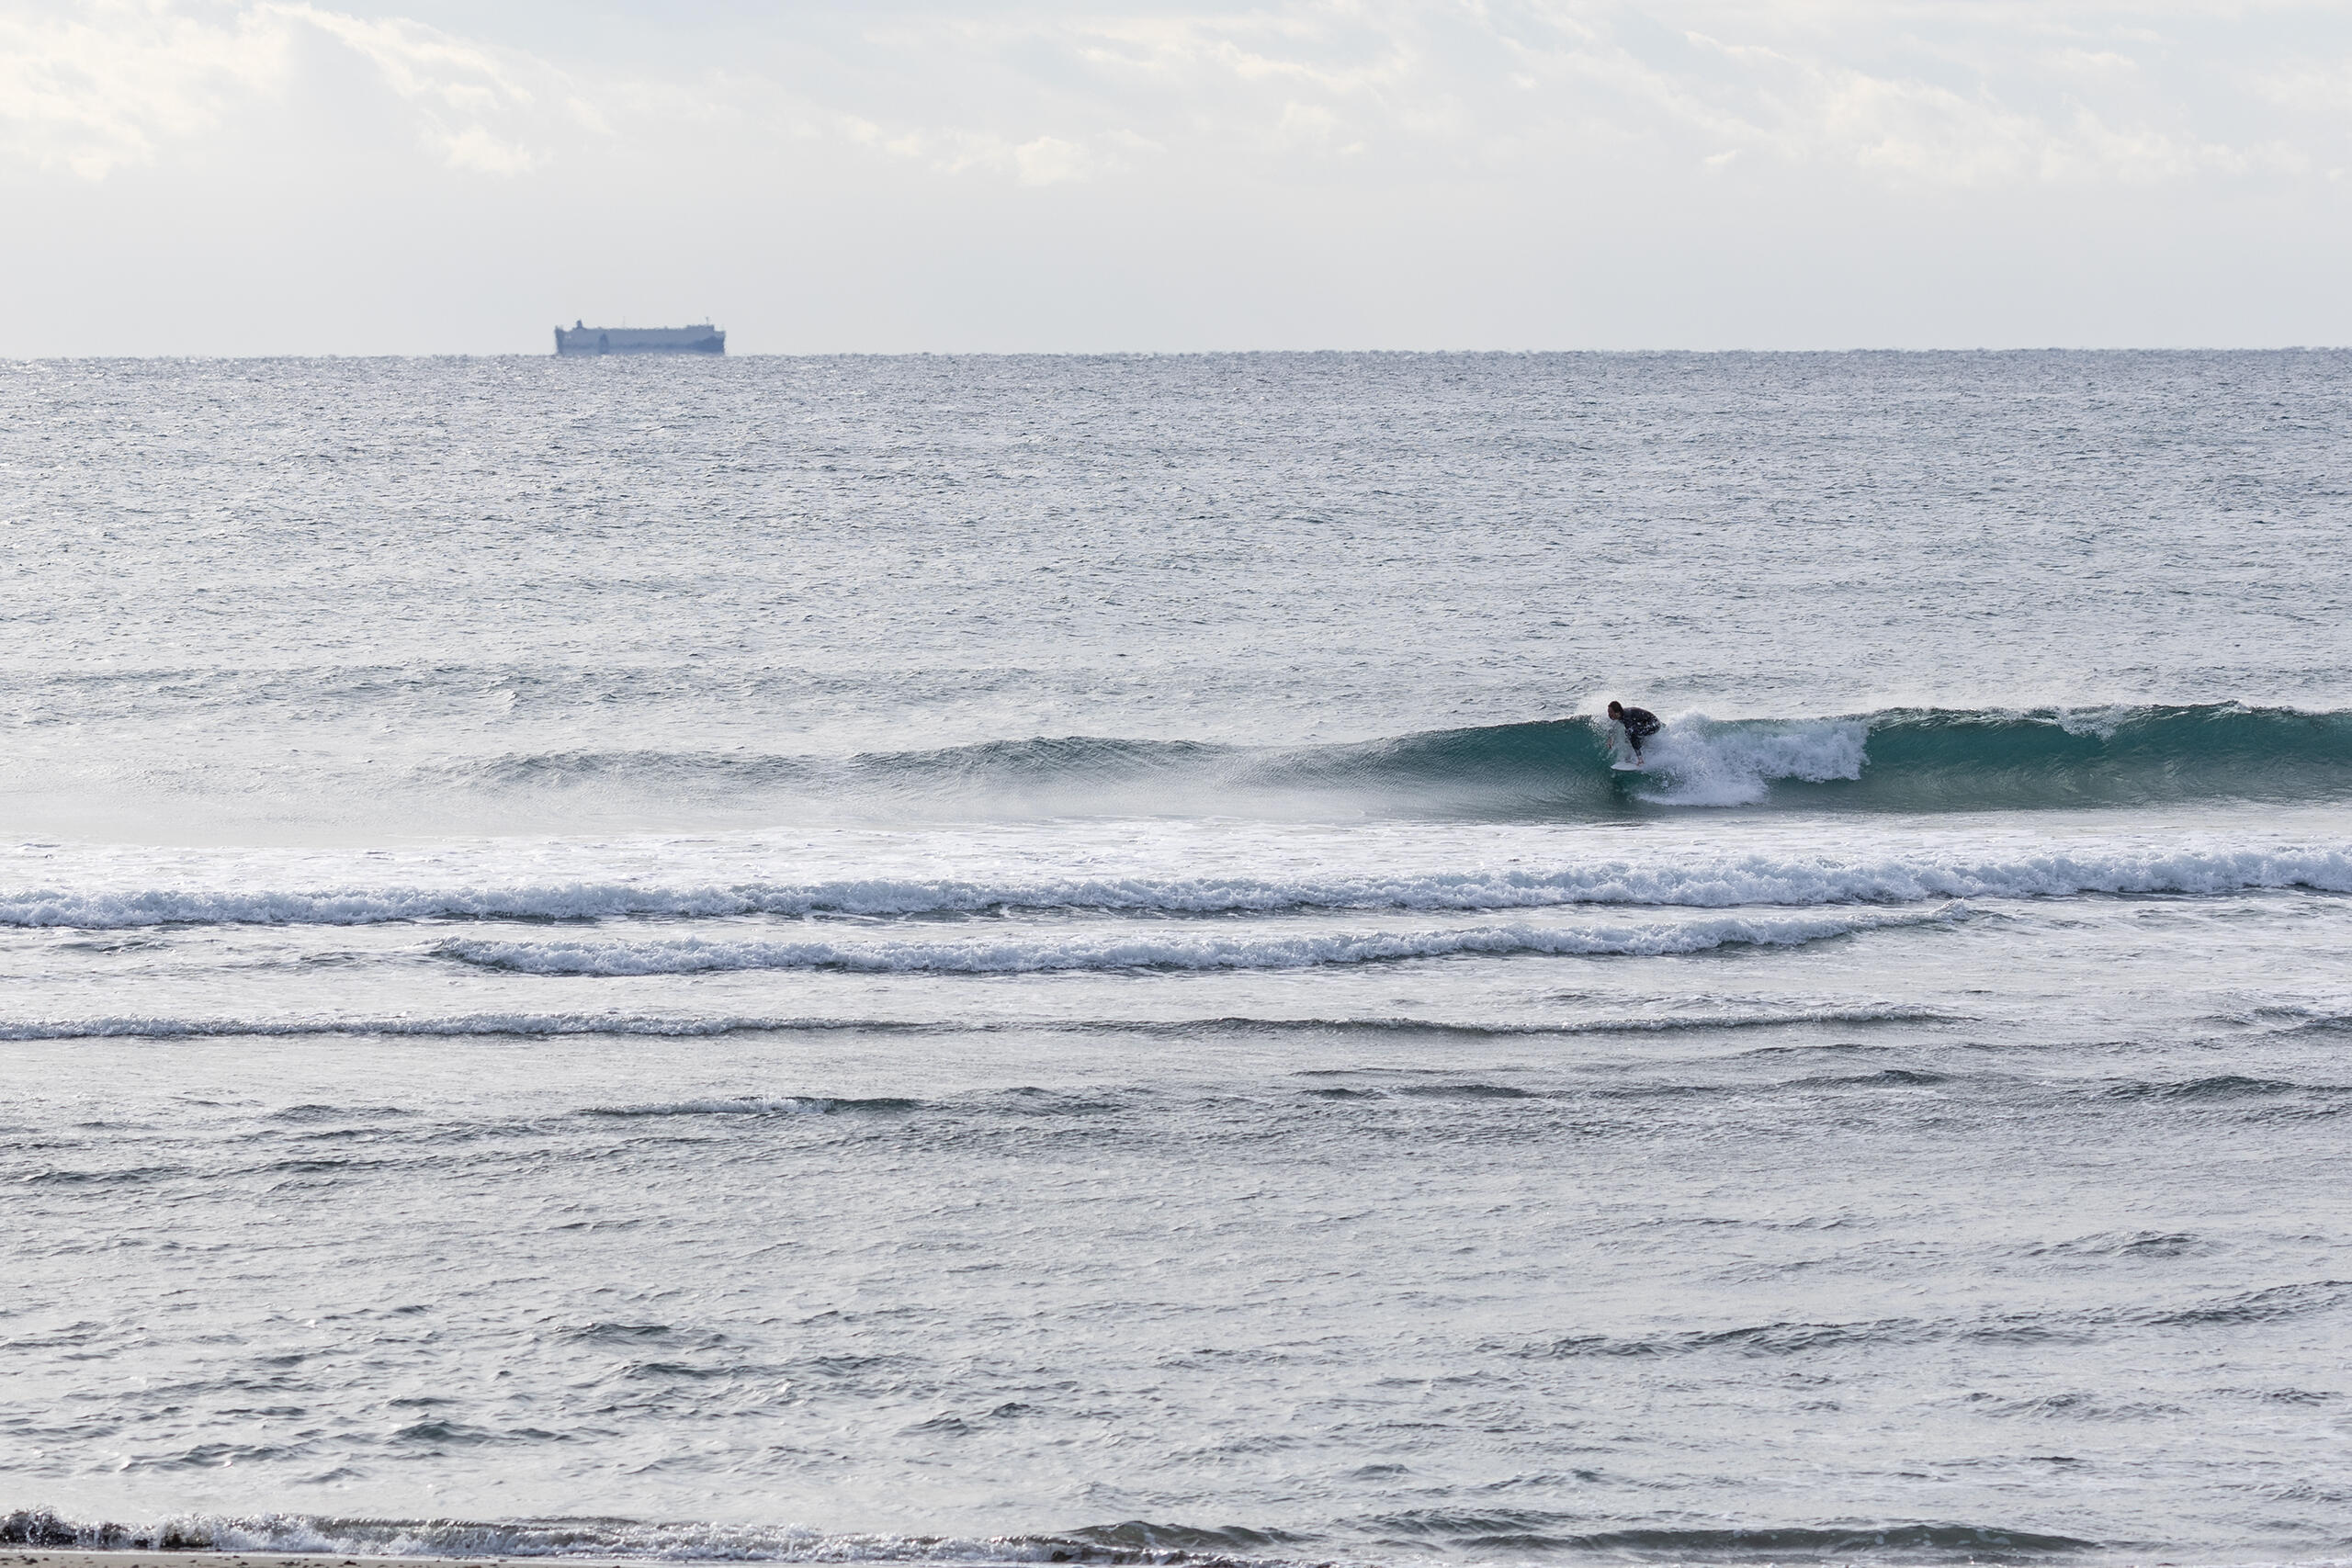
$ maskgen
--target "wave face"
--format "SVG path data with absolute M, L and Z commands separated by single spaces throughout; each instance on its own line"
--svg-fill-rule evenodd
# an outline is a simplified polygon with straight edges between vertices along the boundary
M 2339 800 L 2352 795 L 2352 714 L 2205 705 L 2137 707 L 2059 713 L 1897 712 L 1867 719 L 1867 758 L 1857 777 L 1859 804 L 1881 809 L 1950 810 L 2150 805 L 2193 799 L 2233 798 L 2278 802 Z M 1826 782 L 1792 774 L 1779 792 L 1792 804 L 1827 803 Z
M 1080 736 L 837 758 L 633 751 L 505 756 L 435 767 L 431 781 L 509 793 L 609 788 L 721 796 L 820 797 L 879 808 L 993 808 L 1058 814 L 1299 810 L 1322 802 L 1348 808 L 1595 818 L 1674 807 L 1759 807 L 1928 813 L 2151 805 L 2209 799 L 2321 802 L 2352 797 L 2352 714 L 2207 705 L 2035 711 L 1903 709 L 1827 718 L 1715 720 L 1695 713 L 1669 720 L 1635 766 L 1611 749 L 1612 728 L 1591 718 L 1559 719 L 1428 732 L 1353 743 L 1282 749 Z

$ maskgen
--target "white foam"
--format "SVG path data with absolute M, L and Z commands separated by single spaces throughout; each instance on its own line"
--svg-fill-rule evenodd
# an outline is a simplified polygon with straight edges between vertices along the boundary
M 0 891 L 0 926 L 87 930 L 139 929 L 175 924 L 364 925 L 439 919 L 577 919 L 972 913 L 1010 907 L 1182 913 L 1272 912 L 1294 909 L 1507 910 L 1584 904 L 1714 908 L 1761 905 L 1797 907 L 1983 897 L 2050 897 L 2093 894 L 2221 894 L 2277 887 L 2352 893 L 2352 846 L 2165 847 L 2144 842 L 2026 854 L 1973 853 L 1951 846 L 1871 857 L 1742 854 L 1581 857 L 1547 865 L 1517 863 L 1396 874 L 1343 873 L 1250 876 L 995 874 L 938 879 L 890 877 L 677 886 L 634 882 L 580 881 L 494 887 L 416 886 L 305 890 L 258 888 L 95 888 Z
M 1728 807 L 1758 804 L 1766 799 L 1771 781 L 1788 779 L 1816 783 L 1859 779 L 1866 759 L 1867 722 L 1860 720 L 1826 720 L 1770 727 L 1721 725 L 1697 714 L 1677 717 L 1645 745 L 1642 772 L 1661 780 L 1661 787 L 1638 792 L 1652 804 L 1702 807 Z
M 1053 1536 L 979 1538 L 833 1533 L 801 1527 L 640 1523 L 619 1518 L 542 1523 L 327 1518 L 285 1514 L 228 1516 L 190 1514 L 133 1531 L 108 1525 L 84 1531 L 88 1546 L 119 1548 L 130 1542 L 171 1538 L 181 1543 L 203 1542 L 215 1551 L 328 1553 L 375 1558 L 580 1558 L 699 1562 L 1012 1563 L 1114 1556 L 1121 1562 L 1163 1563 L 1197 1556 L 1181 1551 L 1124 1549 L 1114 1553 Z
M 786 1016 L 669 1016 L 603 1012 L 560 1013 L 463 1014 L 439 1017 L 356 1017 L 322 1014 L 251 1018 L 129 1015 L 0 1021 L 0 1041 L 128 1038 L 186 1039 L 331 1035 L 449 1037 L 542 1036 L 607 1034 L 696 1037 L 747 1032 L 922 1028 L 892 1021 Z
M 1013 974 L 1155 968 L 1185 970 L 1285 969 L 1462 955 L 1658 955 L 1696 953 L 1736 944 L 1795 945 L 1877 929 L 1944 922 L 1963 917 L 1963 906 L 1949 906 L 1936 910 L 1898 914 L 1798 917 L 1739 917 L 1611 927 L 1556 928 L 1516 924 L 1396 932 L 1322 932 L 1296 935 L 1170 932 L 1114 937 L 1051 931 L 948 941 L 718 941 L 695 938 L 637 942 L 605 940 L 552 942 L 455 941 L 435 947 L 438 955 L 479 966 L 544 975 L 620 976 L 755 970 L 838 969 L 864 973 Z
M 394 1017 L 314 1014 L 267 1018 L 120 1016 L 0 1021 L 0 1042 L 116 1039 L 203 1039 L 334 1037 L 469 1038 L 609 1035 L 689 1038 L 765 1032 L 973 1032 L 998 1030 L 1056 1030 L 1092 1026 L 1050 1018 L 923 1020 L 742 1014 L 634 1014 L 583 1012 Z M 1210 1017 L 1131 1021 L 1113 1026 L 1148 1032 L 1363 1029 L 1405 1032 L 1422 1030 L 1500 1034 L 1602 1034 L 1769 1028 L 1807 1023 L 1951 1022 L 1955 1015 L 1922 1005 L 1887 1004 L 1620 1015 L 1591 1020 L 1502 1021 L 1403 1015 L 1258 1016 L 1227 1013 Z M 660 1109 L 697 1113 L 780 1113 L 826 1106 L 822 1101 L 788 1097 L 775 1101 L 741 1100 L 684 1102 Z

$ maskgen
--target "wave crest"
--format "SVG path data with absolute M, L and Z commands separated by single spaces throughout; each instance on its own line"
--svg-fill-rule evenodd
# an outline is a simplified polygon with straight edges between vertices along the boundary
M 582 921 L 631 919 L 978 914 L 1021 909 L 1188 914 L 1269 914 L 1309 910 L 1500 911 L 1584 905 L 1716 908 L 1752 906 L 1814 907 L 1978 897 L 2059 897 L 2083 895 L 2214 894 L 2287 888 L 2352 893 L 2352 845 L 2191 848 L 2114 845 L 2006 858 L 1947 851 L 1850 860 L 1743 855 L 1718 861 L 1604 858 L 1547 867 L 1515 865 L 1414 874 L 1256 876 L 1017 876 L 923 880 L 884 878 L 675 887 L 611 882 L 486 887 L 40 889 L 0 893 L 0 926 L 123 931 L 181 924 L 358 926 L 423 920 Z
M 718 941 L 695 938 L 638 942 L 607 940 L 546 942 L 459 941 L 439 943 L 436 955 L 476 967 L 551 976 L 625 976 L 761 970 L 837 970 L 859 973 L 1021 974 L 1068 971 L 1289 969 L 1464 955 L 1648 956 L 1698 953 L 1732 945 L 1797 945 L 1877 930 L 1948 923 L 1966 915 L 1957 905 L 1928 911 L 1830 917 L 1734 918 L 1611 928 L 1564 929 L 1511 924 L 1426 931 L 1232 936 L 1216 933 L 1106 937 L 1052 932 L 947 942 Z
M 195 1551 L 351 1555 L 371 1558 L 522 1558 L 800 1562 L 1087 1562 L 1122 1564 L 1176 1564 L 1206 1561 L 1244 1565 L 1251 1561 L 1212 1547 L 1220 1540 L 1277 1541 L 1275 1532 L 1191 1530 L 1182 1527 L 1112 1527 L 1105 1530 L 978 1538 L 824 1532 L 800 1527 L 644 1523 L 611 1518 L 496 1521 L 378 1519 L 288 1515 L 181 1515 L 150 1526 L 71 1520 L 47 1509 L 21 1509 L 0 1517 L 0 1546 L 85 1551 Z M 1175 1544 L 1175 1538 L 1197 1539 L 1212 1551 Z M 1172 1538 L 1164 1544 L 1141 1539 L 1155 1529 Z

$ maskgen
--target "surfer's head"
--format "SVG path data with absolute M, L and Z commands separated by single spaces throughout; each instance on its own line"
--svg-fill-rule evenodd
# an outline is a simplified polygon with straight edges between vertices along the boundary
M 1621 719 L 1623 715 L 1623 707 L 1621 702 L 1613 700 L 1608 704 L 1607 712 L 1609 716 L 1612 719 Z

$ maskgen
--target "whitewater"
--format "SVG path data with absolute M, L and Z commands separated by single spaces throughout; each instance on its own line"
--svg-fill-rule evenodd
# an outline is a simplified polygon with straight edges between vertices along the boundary
M 2352 1552 L 2339 1453 L 2352 1395 L 2352 355 L 2304 353 L 49 362 L 0 366 L 0 1545 L 799 1562 L 2322 1563 Z M 1636 768 L 1600 714 L 1614 697 L 1667 719 Z

